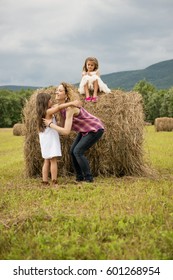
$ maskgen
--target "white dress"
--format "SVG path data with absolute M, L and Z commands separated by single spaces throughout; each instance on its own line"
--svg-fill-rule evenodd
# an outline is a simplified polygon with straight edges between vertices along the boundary
M 45 159 L 50 159 L 54 157 L 60 156 L 62 155 L 61 151 L 61 147 L 60 140 L 58 132 L 55 129 L 48 127 L 47 126 L 43 132 L 39 132 L 39 136 L 41 151 L 42 157 Z M 56 123 L 55 116 L 54 118 L 53 116 L 52 121 L 55 125 Z
M 80 94 L 85 94 L 84 86 L 88 83 L 88 86 L 90 90 L 91 90 L 95 89 L 93 87 L 93 82 L 97 80 L 98 81 L 99 91 L 102 92 L 106 93 L 110 93 L 111 91 L 108 87 L 101 79 L 96 73 L 97 72 L 90 72 L 91 76 L 89 75 L 85 75 L 83 76 L 79 85 L 79 86 L 78 90 Z

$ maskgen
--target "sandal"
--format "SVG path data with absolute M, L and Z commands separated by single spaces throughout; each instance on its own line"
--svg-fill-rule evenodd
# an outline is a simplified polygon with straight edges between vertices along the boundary
M 52 179 L 52 186 L 56 188 L 57 188 L 59 187 L 58 182 L 58 181 L 54 179 L 53 181 Z
M 47 181 L 42 181 L 41 184 L 44 185 L 49 185 L 51 184 Z
M 85 100 L 87 102 L 89 102 L 93 99 L 90 97 L 86 97 Z
M 98 97 L 92 97 L 92 100 L 91 101 L 95 103 L 98 101 Z

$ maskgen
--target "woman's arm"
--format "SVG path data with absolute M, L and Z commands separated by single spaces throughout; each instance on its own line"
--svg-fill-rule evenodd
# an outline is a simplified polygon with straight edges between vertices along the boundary
M 44 124 L 47 126 L 52 128 L 56 130 L 62 135 L 68 135 L 70 134 L 73 120 L 73 116 L 76 112 L 75 108 L 73 108 L 69 107 L 68 109 L 67 107 L 66 116 L 65 123 L 64 127 L 61 127 L 54 124 L 51 119 L 43 119 Z
M 46 115 L 48 118 L 59 111 L 70 106 L 79 107 L 83 106 L 82 105 L 82 102 L 78 100 L 74 100 L 76 101 L 72 101 L 67 103 L 59 104 L 61 105 L 56 104 L 47 110 Z

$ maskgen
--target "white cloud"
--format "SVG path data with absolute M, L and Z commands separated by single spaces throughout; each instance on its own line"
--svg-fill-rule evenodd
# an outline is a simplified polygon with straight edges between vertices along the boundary
M 86 0 L 75 0 L 71 1 L 67 0 L 1 0 L 0 21 L 0 35 L 1 39 L 0 50 L 0 84 L 43 85 L 56 84 L 63 80 L 73 83 L 80 80 L 81 71 L 85 58 L 90 55 L 98 57 L 102 74 L 127 70 L 132 70 L 144 68 L 154 63 L 172 58 L 173 49 L 172 45 L 173 37 L 172 33 L 173 19 L 173 4 L 172 0 L 148 0 L 144 1 L 130 0 L 94 0 L 90 1 Z

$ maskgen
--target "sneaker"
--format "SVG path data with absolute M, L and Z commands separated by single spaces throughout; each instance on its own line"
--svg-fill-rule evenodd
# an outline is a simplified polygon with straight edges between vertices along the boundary
M 76 182 L 81 182 L 85 180 L 81 178 L 82 179 L 78 179 L 77 177 Z
M 92 100 L 91 101 L 95 103 L 98 101 L 98 97 L 92 97 Z
M 85 182 L 91 183 L 94 182 L 93 178 L 91 177 L 92 178 L 88 178 L 84 179 L 84 183 Z
M 88 102 L 92 101 L 91 97 L 88 97 L 84 99 L 86 100 L 84 101 Z

